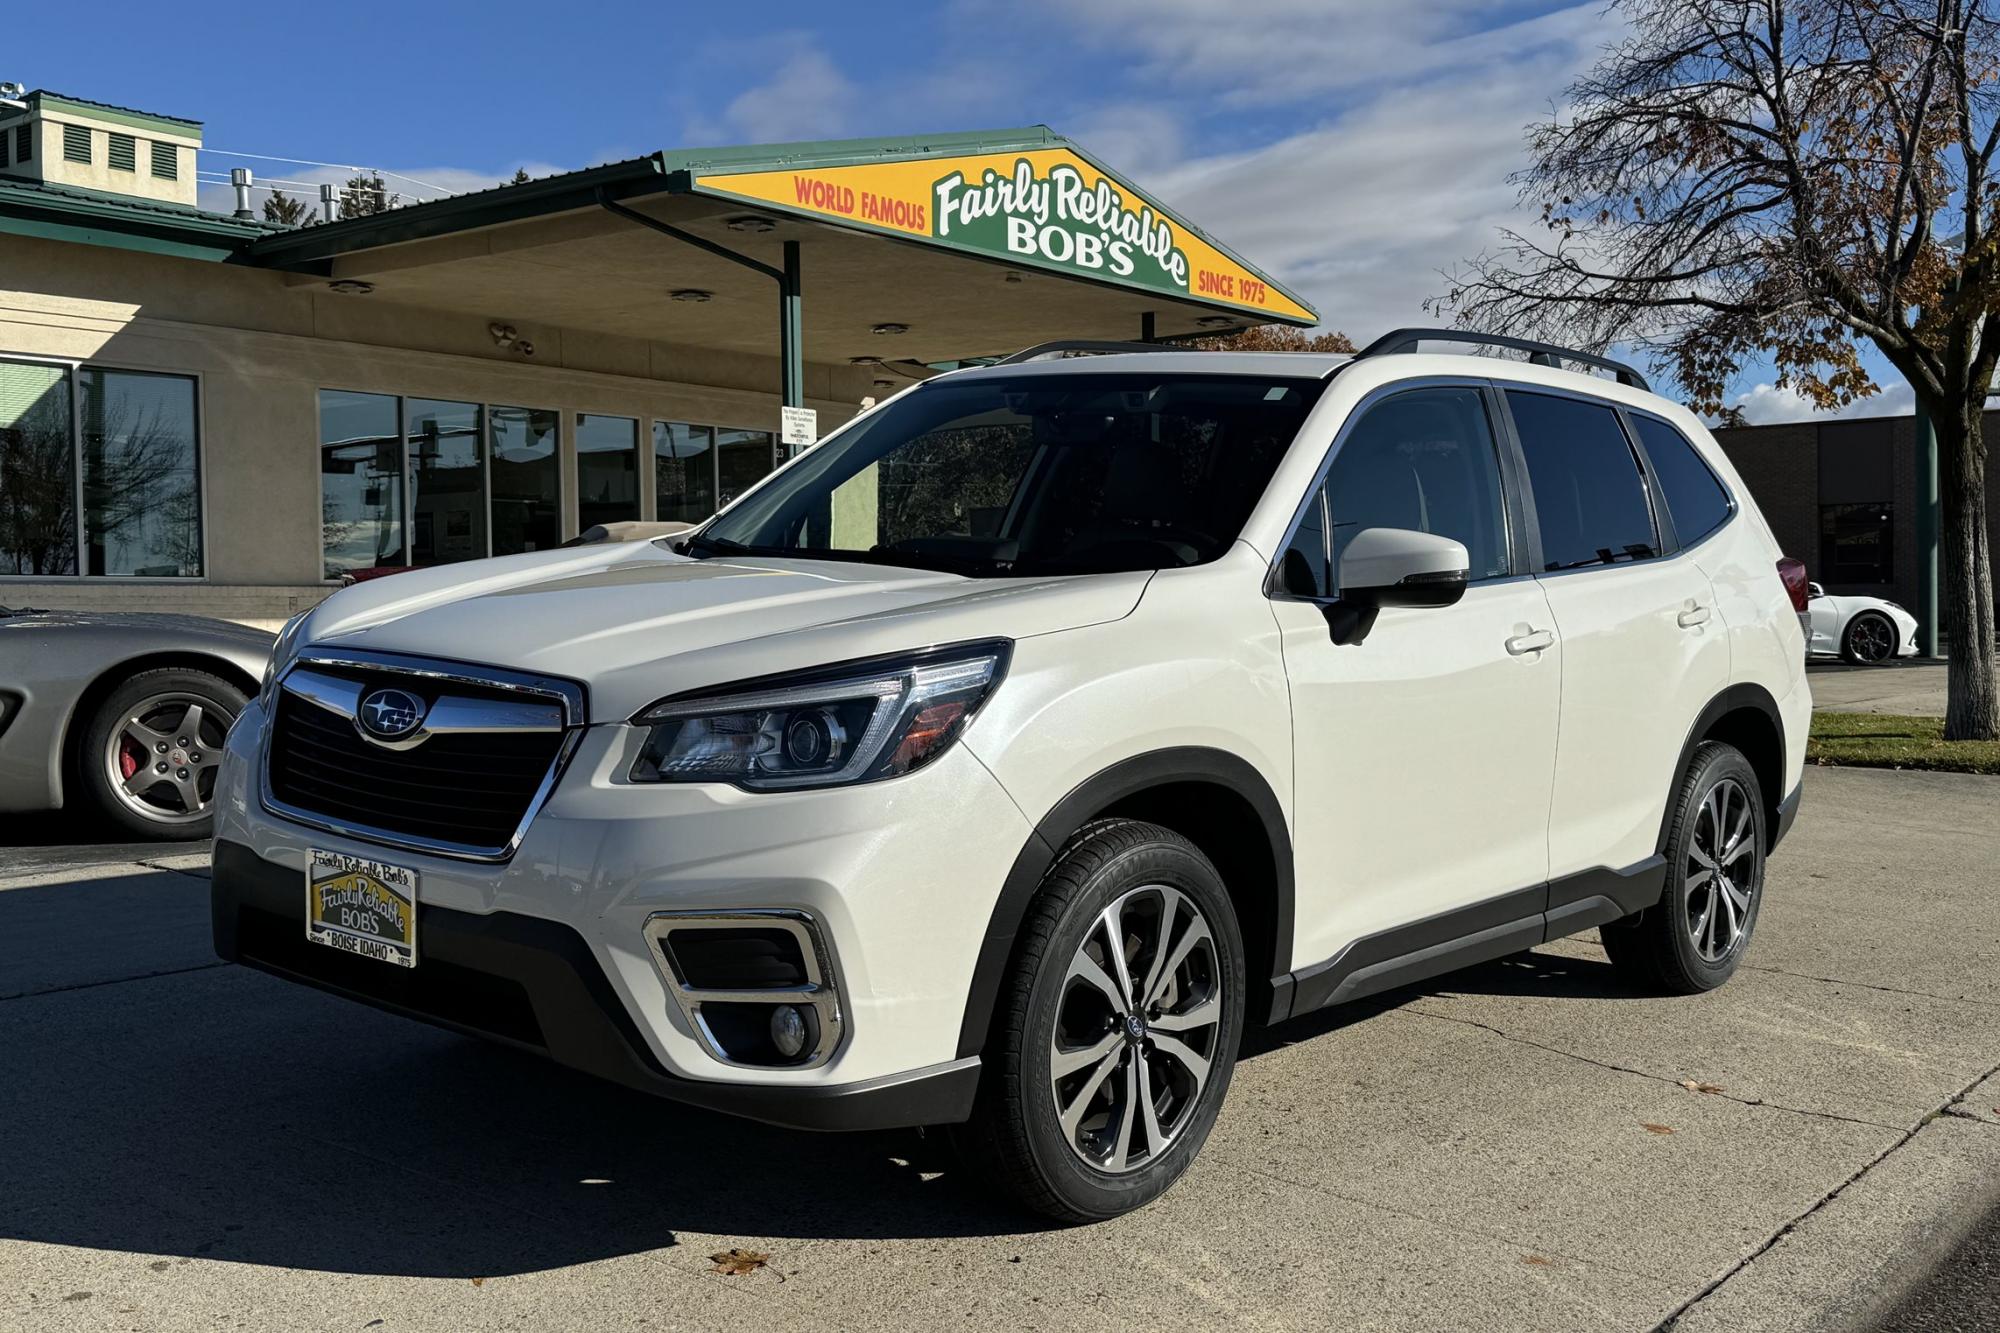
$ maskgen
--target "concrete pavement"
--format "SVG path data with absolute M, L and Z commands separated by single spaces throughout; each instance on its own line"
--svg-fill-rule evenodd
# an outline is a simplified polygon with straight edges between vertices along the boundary
M 1806 1329 L 1873 1317 L 2000 1194 L 2000 779 L 1815 768 L 1796 830 L 1776 859 L 1750 964 L 1721 992 L 1682 1001 L 1635 996 L 1617 985 L 1594 942 L 1569 942 L 1255 1036 L 1204 1156 L 1165 1201 L 1130 1217 L 1087 1229 L 1046 1229 L 979 1194 L 936 1140 L 911 1133 L 829 1138 L 786 1133 L 671 1106 L 490 1047 L 216 963 L 206 950 L 206 882 L 186 863 L 0 850 L 0 1329 L 271 1328 L 926 1328 L 958 1325 L 1399 1329 Z M 733 1247 L 769 1252 L 770 1266 L 743 1277 L 715 1274 L 706 1256 Z
M 1856 666 L 1834 661 L 1814 661 L 1807 666 L 1815 709 L 1827 711 L 1870 713 L 1910 716 L 1943 716 L 1946 709 L 1947 667 L 1941 662 L 1924 659 L 1900 659 L 1876 666 Z

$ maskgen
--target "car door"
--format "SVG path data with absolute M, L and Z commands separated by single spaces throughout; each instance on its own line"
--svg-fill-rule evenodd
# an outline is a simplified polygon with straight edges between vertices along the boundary
M 1310 966 L 1372 936 L 1368 952 L 1386 959 L 1494 926 L 1539 926 L 1563 649 L 1540 585 L 1517 562 L 1520 511 L 1503 479 L 1491 391 L 1479 383 L 1445 383 L 1397 391 L 1362 405 L 1338 440 L 1321 484 L 1310 494 L 1279 563 L 1273 599 L 1291 692 L 1295 758 L 1295 962 Z M 1416 529 L 1454 538 L 1469 552 L 1471 583 L 1452 607 L 1384 609 L 1362 643 L 1332 643 L 1323 607 L 1338 597 L 1338 559 L 1353 535 L 1372 527 Z
M 1691 551 L 1676 551 L 1670 521 L 1646 470 L 1645 456 L 1615 405 L 1592 398 L 1512 387 L 1504 395 L 1528 479 L 1541 584 L 1563 645 L 1560 734 L 1550 816 L 1551 913 L 1608 891 L 1642 896 L 1682 749 L 1700 711 L 1730 683 L 1730 648 L 1711 582 Z

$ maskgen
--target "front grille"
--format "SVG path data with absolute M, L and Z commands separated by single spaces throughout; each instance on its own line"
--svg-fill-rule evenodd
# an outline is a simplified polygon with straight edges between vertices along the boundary
M 278 691 L 267 759 L 269 795 L 292 810 L 358 831 L 386 833 L 469 852 L 497 853 L 506 850 L 563 751 L 565 731 L 439 732 L 407 750 L 387 749 L 364 738 L 349 715 L 281 687 Z M 441 697 L 514 703 L 519 693 L 457 681 L 443 682 L 384 672 L 315 666 L 314 671 L 355 682 L 363 692 L 387 684 L 420 695 L 428 707 Z

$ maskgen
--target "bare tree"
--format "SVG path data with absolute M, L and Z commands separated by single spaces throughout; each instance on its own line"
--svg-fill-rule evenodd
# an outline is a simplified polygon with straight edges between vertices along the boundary
M 1615 0 L 1630 29 L 1568 93 L 1568 110 L 1530 128 L 1532 164 L 1518 179 L 1525 199 L 1541 205 L 1543 231 L 1507 234 L 1498 250 L 1471 261 L 1437 304 L 1467 326 L 1548 337 L 1601 349 L 1616 342 L 1641 346 L 1672 371 L 1698 407 L 1717 410 L 1729 379 L 1752 354 L 1772 356 L 1783 383 L 1822 407 L 1846 403 L 1877 391 L 1859 360 L 1856 339 L 1867 339 L 1908 380 L 1938 431 L 1943 508 L 1941 565 L 1950 661 L 1946 737 L 2000 737 L 1995 687 L 1995 619 L 1981 416 L 2000 356 L 2000 82 L 2000 36 L 1992 0 Z

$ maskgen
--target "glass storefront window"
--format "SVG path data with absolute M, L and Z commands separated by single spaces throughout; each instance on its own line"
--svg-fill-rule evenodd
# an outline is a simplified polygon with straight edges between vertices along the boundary
M 75 459 L 71 389 L 67 366 L 0 361 L 0 575 L 74 575 L 77 571 Z
M 581 413 L 576 416 L 576 437 L 579 532 L 598 525 L 641 518 L 638 478 L 638 421 L 628 418 Z
M 716 511 L 716 483 L 712 428 L 657 420 L 653 425 L 657 519 L 661 521 L 695 523 L 703 522 Z
M 195 382 L 180 376 L 85 367 L 78 374 L 82 422 L 84 529 L 89 574 L 198 578 L 202 571 Z
M 405 566 L 402 512 L 402 456 L 398 400 L 395 396 L 323 389 L 319 394 L 320 421 L 323 569 L 327 579 L 365 570 Z
M 485 557 L 487 550 L 487 515 L 484 460 L 481 447 L 480 409 L 477 404 L 414 398 L 405 400 L 404 425 L 411 492 L 411 564 L 425 566 Z
M 718 475 L 718 508 L 728 505 L 775 468 L 774 437 L 771 432 L 733 429 L 719 429 L 715 432 Z
M 557 440 L 559 423 L 556 411 L 500 406 L 488 409 L 489 450 L 492 503 L 492 553 L 498 555 L 544 550 L 560 545 L 561 535 Z

